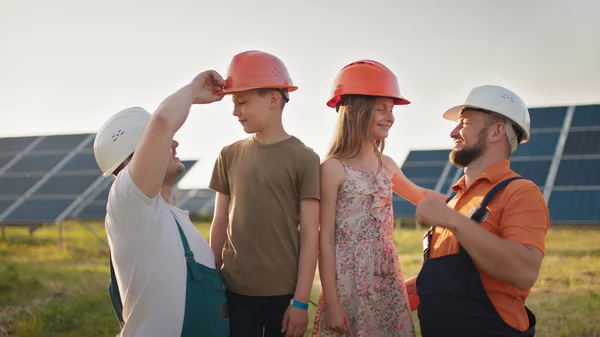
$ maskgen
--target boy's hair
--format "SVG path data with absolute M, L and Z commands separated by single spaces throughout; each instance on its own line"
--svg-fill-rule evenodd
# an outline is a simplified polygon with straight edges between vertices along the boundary
M 273 88 L 258 88 L 260 89 L 255 89 L 260 97 L 264 97 L 268 94 L 273 91 L 276 91 L 280 93 L 282 99 L 281 100 L 281 110 L 283 110 L 287 102 L 289 102 L 289 94 L 287 89 Z
M 372 134 L 371 125 L 375 101 L 375 97 L 371 96 L 357 95 L 345 95 L 340 100 L 338 112 L 338 118 L 332 144 L 327 154 L 328 158 L 348 159 L 357 156 L 361 150 L 364 142 L 372 142 L 375 148 L 375 152 L 379 158 L 380 164 L 382 161 L 382 155 L 385 145 L 385 140 L 379 140 L 375 141 Z

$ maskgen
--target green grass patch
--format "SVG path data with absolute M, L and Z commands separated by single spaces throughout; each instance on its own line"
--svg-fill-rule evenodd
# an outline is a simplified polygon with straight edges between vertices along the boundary
M 95 234 L 79 224 L 69 223 L 64 226 L 64 241 L 62 247 L 57 245 L 58 231 L 56 226 L 45 227 L 30 235 L 27 229 L 7 228 L 8 241 L 0 243 L 0 337 L 49 337 L 60 336 L 113 337 L 118 333 L 119 327 L 111 307 L 106 288 L 109 279 L 108 270 L 108 249 L 107 244 L 95 237 L 106 238 L 102 223 L 90 224 Z M 547 251 L 538 282 L 532 292 L 527 303 L 537 316 L 538 326 L 536 337 L 583 337 L 600 336 L 600 231 L 581 229 L 552 229 L 548 235 Z M 424 229 L 405 229 L 394 233 L 394 237 L 402 268 L 406 278 L 416 275 L 422 263 L 421 250 L 421 240 Z M 317 273 L 311 299 L 317 303 L 320 286 Z M 310 335 L 315 309 L 311 304 L 309 311 L 309 330 L 305 336 Z M 208 238 L 209 229 L 207 223 L 197 224 L 199 230 Z M 418 329 L 418 319 L 414 313 L 415 323 Z

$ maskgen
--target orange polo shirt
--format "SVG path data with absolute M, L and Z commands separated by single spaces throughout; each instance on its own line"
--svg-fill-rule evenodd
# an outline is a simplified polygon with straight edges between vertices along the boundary
M 549 224 L 549 212 L 541 191 L 534 183 L 528 180 L 523 179 L 513 181 L 497 193 L 488 206 L 489 211 L 486 220 L 481 222 L 481 226 L 499 237 L 535 247 L 545 254 L 545 239 Z M 483 270 L 475 263 L 480 273 L 484 289 L 502 318 L 509 325 L 518 330 L 523 331 L 528 328 L 528 318 L 523 304 L 531 289 L 522 290 L 494 278 Z M 506 160 L 493 165 L 467 188 L 464 175 L 452 188 L 458 194 L 447 204 L 461 213 L 467 215 L 479 206 L 485 195 L 492 187 L 501 181 L 518 175 L 509 168 L 510 162 Z M 430 258 L 435 258 L 458 253 L 458 241 L 451 231 L 441 227 L 436 227 L 432 240 Z

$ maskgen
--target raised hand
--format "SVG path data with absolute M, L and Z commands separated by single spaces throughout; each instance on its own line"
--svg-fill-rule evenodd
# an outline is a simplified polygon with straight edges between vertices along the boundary
M 194 95 L 194 104 L 206 104 L 221 100 L 225 94 L 219 94 L 226 87 L 226 83 L 219 73 L 213 70 L 208 70 L 199 74 L 191 81 L 190 85 L 192 88 Z

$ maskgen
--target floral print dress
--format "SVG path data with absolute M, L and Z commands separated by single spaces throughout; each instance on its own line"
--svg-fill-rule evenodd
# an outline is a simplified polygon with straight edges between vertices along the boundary
M 361 337 L 415 337 L 415 332 L 403 276 L 392 236 L 394 221 L 392 203 L 392 175 L 385 167 L 375 171 L 366 171 L 351 167 L 343 163 L 345 168 L 345 179 L 338 193 L 335 221 L 336 278 L 338 295 L 342 306 L 350 318 L 352 336 Z M 313 332 L 313 337 L 336 337 L 344 335 L 328 329 L 325 322 L 327 311 L 324 305 L 323 291 L 321 291 Z

